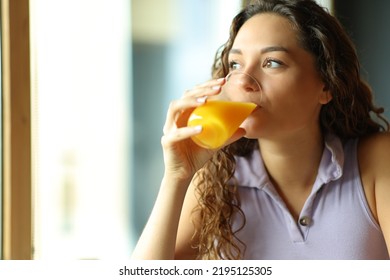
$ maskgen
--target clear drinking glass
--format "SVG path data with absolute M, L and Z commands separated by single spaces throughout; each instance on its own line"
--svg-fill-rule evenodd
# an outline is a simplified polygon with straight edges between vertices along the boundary
M 234 133 L 248 116 L 250 115 L 257 105 L 253 103 L 232 101 L 230 100 L 231 96 L 240 92 L 252 91 L 261 93 L 260 86 L 256 79 L 250 75 L 244 72 L 235 71 L 226 76 L 226 82 L 221 89 L 221 93 L 208 99 L 205 104 L 194 109 L 188 120 L 188 126 L 193 126 L 202 125 L 203 128 L 201 133 L 192 137 L 192 140 L 198 145 L 204 148 L 211 149 L 215 149 L 223 146 L 226 142 Z

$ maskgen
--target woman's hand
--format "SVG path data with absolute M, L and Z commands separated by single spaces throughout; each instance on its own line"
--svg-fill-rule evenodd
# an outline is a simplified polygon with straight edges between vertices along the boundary
M 201 133 L 203 127 L 188 127 L 187 122 L 190 115 L 195 108 L 207 102 L 208 97 L 216 95 L 220 93 L 221 88 L 225 82 L 224 78 L 209 81 L 185 92 L 182 98 L 171 102 L 167 114 L 166 120 L 163 131 L 164 133 L 161 140 L 164 155 L 165 173 L 180 179 L 190 179 L 212 156 L 216 150 L 210 150 L 202 148 L 197 145 L 191 140 L 191 136 Z M 244 130 L 238 130 L 229 142 L 235 141 L 244 135 Z
M 195 108 L 204 104 L 208 97 L 218 94 L 225 81 L 224 78 L 207 82 L 185 92 L 181 99 L 175 100 L 171 102 L 168 110 L 165 124 L 163 130 L 163 135 L 161 141 L 164 155 L 165 173 L 167 173 L 181 179 L 187 179 L 192 177 L 196 171 L 200 169 L 208 159 L 210 159 L 214 151 L 205 149 L 198 146 L 192 141 L 190 137 L 202 132 L 202 127 L 188 127 L 187 122 L 190 115 Z
M 132 254 L 132 259 L 174 259 L 176 250 L 186 252 L 193 249 L 187 247 L 190 243 L 186 242 L 178 246 L 182 248 L 177 249 L 177 239 L 180 217 L 183 212 L 183 204 L 186 203 L 185 209 L 193 209 L 197 202 L 194 194 L 187 195 L 188 188 L 191 184 L 192 177 L 212 156 L 217 151 L 202 148 L 194 143 L 190 137 L 201 132 L 201 129 L 187 126 L 189 116 L 195 108 L 205 103 L 207 98 L 219 94 L 221 87 L 225 82 L 225 79 L 211 80 L 191 90 L 186 91 L 182 98 L 171 102 L 168 110 L 165 124 L 163 130 L 164 134 L 161 139 L 164 157 L 165 172 L 156 201 L 151 214 L 140 238 Z M 237 140 L 244 135 L 244 131 L 239 129 L 227 144 Z M 191 223 L 186 223 L 191 227 L 187 229 L 180 228 L 182 232 L 188 232 L 192 235 L 193 228 Z

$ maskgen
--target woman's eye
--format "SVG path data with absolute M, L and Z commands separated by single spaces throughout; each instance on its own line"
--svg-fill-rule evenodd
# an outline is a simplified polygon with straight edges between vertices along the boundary
M 230 63 L 229 61 L 229 69 L 232 70 L 237 70 L 241 68 L 241 65 L 235 61 L 231 61 Z
M 268 58 L 264 61 L 263 66 L 263 67 L 268 68 L 278 68 L 282 66 L 284 64 L 280 61 L 275 59 L 269 58 Z

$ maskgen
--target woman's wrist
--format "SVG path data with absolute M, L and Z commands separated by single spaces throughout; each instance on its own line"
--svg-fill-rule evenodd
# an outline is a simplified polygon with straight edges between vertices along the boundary
M 189 185 L 189 184 L 194 176 L 194 174 L 181 174 L 177 172 L 173 172 L 165 171 L 163 175 L 163 182 L 166 181 L 170 182 L 170 184 L 181 185 Z

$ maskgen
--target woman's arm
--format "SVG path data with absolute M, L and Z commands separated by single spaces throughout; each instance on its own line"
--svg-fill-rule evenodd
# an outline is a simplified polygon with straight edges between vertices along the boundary
M 386 241 L 388 251 L 390 254 L 390 134 L 386 133 L 377 138 L 374 145 L 376 146 L 374 149 L 373 156 L 376 162 L 375 167 L 375 193 L 376 207 L 378 220 Z
M 197 183 L 192 182 L 187 192 L 183 206 L 177 234 L 175 254 L 175 259 L 184 259 L 182 260 L 196 259 L 198 256 L 198 250 L 194 246 L 197 241 L 197 236 L 193 234 L 195 234 L 195 227 L 199 227 L 199 212 L 194 210 L 198 205 L 198 199 L 196 195 L 196 187 Z
M 188 257 L 189 251 L 187 246 L 189 245 L 192 226 L 188 222 L 191 210 L 195 204 L 194 188 L 189 186 L 194 175 L 212 156 L 216 151 L 204 149 L 196 145 L 189 137 L 200 133 L 201 129 L 194 127 L 187 127 L 187 122 L 189 115 L 195 107 L 200 106 L 207 101 L 205 97 L 215 95 L 219 93 L 224 80 L 209 81 L 191 90 L 187 91 L 181 99 L 171 102 L 167 115 L 163 130 L 164 134 L 161 140 L 163 151 L 165 171 L 164 175 L 156 201 L 151 214 L 132 255 L 133 259 L 173 259 L 177 250 L 177 257 Z M 232 136 L 231 142 L 243 136 L 242 132 Z M 180 228 L 179 241 L 176 247 L 177 236 L 180 223 Z M 186 199 L 187 189 L 189 194 Z M 183 208 L 184 201 L 186 202 Z M 182 215 L 186 216 L 181 218 Z
M 367 199 L 374 217 L 376 218 L 384 235 L 388 250 L 390 254 L 390 133 L 386 132 L 387 133 L 379 133 L 361 140 L 359 151 L 359 163 L 361 170 L 361 175 Z
M 189 182 L 185 181 L 179 182 L 168 177 L 164 177 L 154 206 L 151 214 L 133 253 L 132 258 L 137 259 L 174 259 L 176 246 L 176 239 L 181 212 L 181 211 Z

